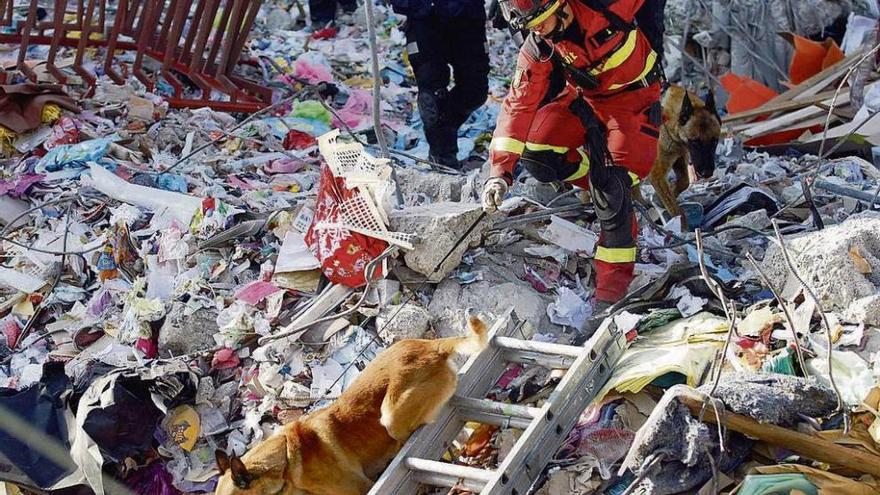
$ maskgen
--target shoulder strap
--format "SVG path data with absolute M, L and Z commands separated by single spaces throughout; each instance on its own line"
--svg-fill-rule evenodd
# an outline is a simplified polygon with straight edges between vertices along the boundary
M 542 39 L 531 33 L 525 41 L 523 48 L 529 51 L 531 55 L 535 57 L 539 60 L 546 60 L 549 58 L 555 67 L 561 69 L 570 76 L 572 80 L 576 85 L 585 89 L 594 89 L 598 87 L 599 83 L 598 79 L 587 71 L 573 66 L 569 64 L 547 43 Z
M 629 31 L 637 27 L 637 22 L 626 22 L 619 16 L 610 9 L 610 5 L 617 0 L 579 0 L 589 8 L 602 14 L 609 22 L 614 29 L 621 31 Z

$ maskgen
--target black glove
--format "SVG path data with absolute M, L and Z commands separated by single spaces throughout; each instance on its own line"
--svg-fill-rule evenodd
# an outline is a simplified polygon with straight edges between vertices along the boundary
M 492 0 L 492 2 L 490 3 L 488 15 L 491 22 L 493 28 L 501 30 L 506 29 L 510 26 L 504 16 L 499 4 L 499 0 Z

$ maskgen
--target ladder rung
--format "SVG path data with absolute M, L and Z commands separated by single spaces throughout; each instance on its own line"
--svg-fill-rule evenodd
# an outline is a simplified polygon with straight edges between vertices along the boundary
M 575 361 L 576 357 L 562 356 L 555 356 L 533 351 L 515 350 L 504 350 L 503 355 L 504 360 L 509 363 L 516 363 L 542 366 L 549 369 L 569 369 Z
M 573 357 L 577 357 L 585 350 L 581 347 L 534 341 L 529 341 L 506 337 L 494 337 L 493 344 L 504 349 L 536 352 L 543 354 Z
M 421 484 L 431 486 L 452 488 L 454 487 L 466 489 L 477 493 L 485 487 L 485 482 L 466 480 L 447 475 L 417 471 L 412 474 L 412 478 L 417 482 Z
M 518 419 L 517 423 L 527 425 L 535 418 L 540 416 L 541 412 L 540 408 L 505 403 L 484 399 L 478 399 L 458 396 L 454 396 L 449 402 L 457 411 L 461 417 L 477 420 L 477 417 L 471 417 L 471 413 L 477 413 L 484 415 L 500 416 L 502 418 Z M 512 421 L 510 426 L 513 426 Z
M 466 397 L 454 396 L 450 401 L 450 405 L 455 408 L 457 416 L 464 421 L 473 421 L 483 424 L 487 424 L 504 428 L 510 428 L 525 429 L 540 412 L 537 408 L 502 403 L 484 399 L 475 399 Z
M 513 428 L 523 430 L 530 425 L 532 420 L 528 419 L 497 414 L 464 409 L 459 411 L 457 417 L 464 422 L 473 422 L 495 426 L 502 428 Z
M 415 473 L 421 482 L 434 484 L 441 481 L 442 483 L 436 486 L 446 486 L 451 487 L 463 481 L 469 483 L 472 489 L 479 490 L 494 478 L 494 472 L 487 470 L 412 457 L 407 457 L 404 465 Z

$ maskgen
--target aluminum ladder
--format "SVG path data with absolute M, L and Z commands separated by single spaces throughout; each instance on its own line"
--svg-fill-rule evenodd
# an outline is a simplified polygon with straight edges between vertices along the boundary
M 494 323 L 489 333 L 490 345 L 484 351 L 471 357 L 459 371 L 459 384 L 456 394 L 440 412 L 436 421 L 417 430 L 406 443 L 371 489 L 368 495 L 412 495 L 417 493 L 419 485 L 466 488 L 482 495 L 526 495 L 576 423 L 577 419 L 606 382 L 627 345 L 626 335 L 620 332 L 609 318 L 583 347 L 528 341 L 510 337 L 511 317 L 509 312 Z M 486 470 L 438 461 L 463 427 L 466 421 L 525 430 L 498 469 Z M 504 403 L 483 399 L 507 367 L 508 363 L 522 363 L 567 370 L 543 406 L 539 408 Z

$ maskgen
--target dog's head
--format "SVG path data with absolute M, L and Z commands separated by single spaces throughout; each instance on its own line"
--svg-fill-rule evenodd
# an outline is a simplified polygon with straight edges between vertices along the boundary
M 694 104 L 686 92 L 684 96 L 678 117 L 678 122 L 680 129 L 679 137 L 686 143 L 690 161 L 699 177 L 704 178 L 710 177 L 714 174 L 715 166 L 715 151 L 720 137 L 721 121 L 717 111 L 714 99 L 714 94 L 710 91 L 706 101 Z
M 256 446 L 248 456 L 246 461 L 234 455 L 230 456 L 220 449 L 215 452 L 217 464 L 221 475 L 214 495 L 276 495 L 284 493 L 289 493 L 292 487 L 288 486 L 289 482 L 286 475 L 288 464 L 286 439 L 284 435 L 275 435 Z

